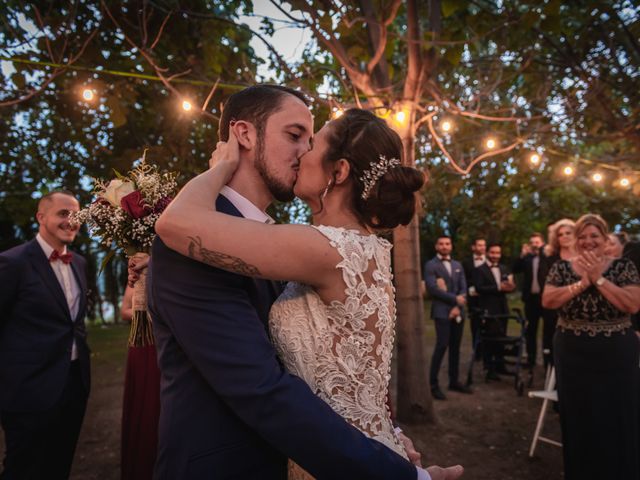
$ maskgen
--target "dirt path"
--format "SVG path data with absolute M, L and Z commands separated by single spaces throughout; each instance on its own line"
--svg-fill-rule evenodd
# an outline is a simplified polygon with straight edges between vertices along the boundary
M 511 379 L 506 379 L 501 382 L 487 384 L 478 381 L 474 386 L 476 392 L 472 395 L 448 393 L 449 400 L 435 403 L 438 425 L 404 427 L 405 432 L 412 438 L 429 464 L 435 463 L 443 465 L 462 463 L 466 469 L 465 479 L 484 480 L 558 480 L 562 479 L 561 449 L 545 444 L 539 444 L 536 459 L 528 459 L 528 449 L 540 406 L 540 401 L 516 396 Z M 126 340 L 128 331 L 126 325 L 106 328 L 92 327 L 89 341 L 93 350 L 93 364 L 92 391 L 77 451 L 71 479 L 76 480 L 115 480 L 119 478 L 120 422 L 124 372 Z M 553 438 L 559 438 L 558 416 L 550 411 L 546 427 L 547 434 Z M 541 367 L 537 373 L 536 388 L 541 388 Z M 480 366 L 476 364 L 476 377 L 480 379 Z M 442 379 L 446 378 L 446 370 L 442 369 Z M 4 445 L 0 437 L 0 447 L 4 452 Z M 463 351 L 462 359 L 468 358 Z

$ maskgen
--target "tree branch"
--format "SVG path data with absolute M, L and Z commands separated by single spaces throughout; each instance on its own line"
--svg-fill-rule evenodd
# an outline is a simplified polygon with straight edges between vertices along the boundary
M 162 35 L 167 22 L 172 14 L 171 10 L 165 17 L 161 25 L 154 41 L 150 47 L 149 50 L 153 50 L 156 46 L 160 39 Z
M 183 98 L 182 93 L 172 85 L 168 79 L 164 76 L 163 72 L 167 70 L 160 67 L 155 61 L 149 52 L 145 49 L 139 46 L 129 37 L 116 20 L 106 4 L 104 0 L 100 1 L 107 14 L 114 24 L 122 33 L 127 42 L 132 48 L 137 49 L 150 66 L 155 70 L 156 74 L 166 88 L 172 93 L 180 98 Z M 219 117 L 207 111 L 200 111 L 200 114 L 215 121 L 219 121 Z

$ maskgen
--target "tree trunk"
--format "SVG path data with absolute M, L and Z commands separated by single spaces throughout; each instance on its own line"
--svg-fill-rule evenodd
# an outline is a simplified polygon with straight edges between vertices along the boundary
M 399 227 L 394 232 L 394 275 L 396 283 L 397 319 L 397 352 L 398 364 L 397 417 L 401 422 L 413 424 L 435 421 L 431 396 L 426 378 L 428 365 L 425 353 L 425 343 L 423 330 L 424 318 L 424 307 L 420 289 L 421 279 L 418 219 L 417 214 L 407 227 Z M 414 142 L 413 136 L 409 133 L 403 137 L 404 155 L 410 165 L 415 165 Z

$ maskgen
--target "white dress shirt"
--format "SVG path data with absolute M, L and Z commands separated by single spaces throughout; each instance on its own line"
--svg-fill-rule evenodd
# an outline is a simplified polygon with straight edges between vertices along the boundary
M 238 211 L 242 214 L 244 218 L 270 224 L 275 223 L 274 219 L 260 209 L 245 197 L 225 184 L 219 193 L 229 200 Z
M 437 253 L 437 258 L 442 262 L 446 269 L 450 277 L 452 277 L 451 257 L 447 257 L 446 260 L 442 255 L 438 254 Z
M 535 255 L 532 259 L 532 275 L 531 294 L 539 294 L 541 289 L 540 290 L 540 285 L 538 281 L 538 275 L 540 260 L 540 255 Z
M 496 282 L 499 291 L 502 281 L 502 279 L 500 270 L 499 266 L 495 266 L 495 268 L 489 261 L 488 263 L 490 268 Z
M 49 261 L 49 263 L 65 295 L 71 317 L 71 321 L 74 322 L 78 313 L 80 301 L 80 296 L 81 292 L 72 270 L 71 264 L 65 264 L 62 260 Z M 36 238 L 46 257 L 48 260 L 54 250 L 39 233 Z M 76 343 L 74 338 L 72 346 L 71 361 L 78 359 Z M 63 254 L 67 253 L 66 245 L 64 250 L 58 253 Z

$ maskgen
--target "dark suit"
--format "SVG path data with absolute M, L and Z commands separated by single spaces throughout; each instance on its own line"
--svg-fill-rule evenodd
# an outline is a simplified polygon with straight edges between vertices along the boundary
M 430 369 L 430 384 L 432 388 L 438 387 L 438 373 L 445 353 L 449 348 L 449 385 L 458 385 L 459 361 L 459 352 L 464 323 L 449 319 L 449 313 L 457 304 L 456 297 L 460 295 L 466 296 L 467 288 L 463 269 L 461 263 L 451 259 L 451 276 L 441 259 L 436 257 L 426 263 L 424 267 L 424 278 L 427 290 L 432 297 L 431 310 L 431 317 L 435 320 L 436 330 L 436 345 L 433 352 Z M 445 291 L 438 284 L 438 279 L 447 286 Z M 461 317 L 463 312 L 461 308 Z
M 157 238 L 153 244 L 148 283 L 149 307 L 153 317 L 161 374 L 161 406 L 158 453 L 154 477 L 158 480 L 201 479 L 286 480 L 288 456 L 319 479 L 342 478 L 400 479 L 415 480 L 417 471 L 411 464 L 379 443 L 369 439 L 345 421 L 311 391 L 305 382 L 283 370 L 268 336 L 268 313 L 277 293 L 272 282 L 254 279 L 221 270 L 187 258 L 169 249 Z M 242 216 L 224 196 L 217 199 L 217 210 L 236 216 Z
M 475 295 L 468 294 L 467 299 L 467 307 L 469 314 L 471 332 L 472 346 L 476 345 L 477 336 L 481 318 L 481 312 L 479 304 L 479 297 L 476 290 Z M 475 290 L 474 277 L 474 272 L 476 268 L 474 261 L 474 255 L 466 258 L 461 262 L 465 273 L 465 278 L 468 291 L 472 286 Z
M 74 253 L 71 268 L 80 291 L 78 311 L 73 320 L 62 288 L 48 260 L 36 239 L 0 254 L 0 367 L 0 413 L 7 448 L 2 479 L 35 478 L 59 479 L 68 477 L 86 406 L 90 385 L 90 364 L 84 320 L 86 312 L 86 261 L 80 256 Z M 71 361 L 72 344 L 75 338 L 78 357 L 76 361 Z
M 523 273 L 522 295 L 527 323 L 525 332 L 527 349 L 528 361 L 530 366 L 535 365 L 537 354 L 537 335 L 539 320 L 543 313 L 541 301 L 541 296 L 545 278 L 545 269 L 544 260 L 542 255 L 537 256 L 532 254 L 529 254 L 516 260 L 513 265 L 513 269 L 514 273 Z M 532 292 L 532 287 L 534 283 L 534 261 L 537 257 L 538 267 L 536 272 L 536 278 L 538 287 L 537 292 Z
M 509 313 L 508 302 L 507 297 L 505 292 L 500 290 L 495 278 L 489 265 L 486 263 L 474 269 L 474 283 L 479 296 L 478 300 L 479 308 L 490 315 L 504 315 Z M 503 352 L 501 347 L 494 345 L 487 345 L 483 350 L 484 361 L 487 369 L 491 371 L 495 366 L 499 369 L 503 369 Z M 501 279 L 506 279 L 509 273 L 506 266 L 499 264 Z M 501 321 L 502 329 L 506 329 L 506 321 Z
M 479 295 L 478 302 L 480 309 L 492 315 L 501 314 L 508 314 L 509 312 L 507 297 L 505 292 L 500 290 L 489 265 L 486 263 L 474 269 L 474 284 Z M 504 279 L 509 275 L 509 271 L 505 265 L 499 264 L 501 278 Z

